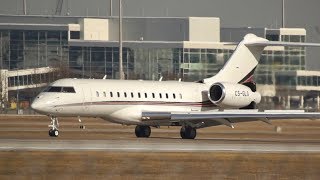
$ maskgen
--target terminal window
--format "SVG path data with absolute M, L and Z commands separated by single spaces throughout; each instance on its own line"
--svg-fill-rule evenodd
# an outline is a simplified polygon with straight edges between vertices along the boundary
M 80 39 L 80 31 L 70 31 L 70 39 Z
M 267 39 L 271 41 L 279 41 L 279 35 L 268 34 L 266 35 L 266 39 Z

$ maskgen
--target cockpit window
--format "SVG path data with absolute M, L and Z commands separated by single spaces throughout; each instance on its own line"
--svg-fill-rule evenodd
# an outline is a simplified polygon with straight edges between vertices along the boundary
M 61 92 L 62 87 L 57 87 L 51 86 L 53 87 L 49 87 L 46 91 L 47 92 Z
M 71 93 L 75 93 L 75 91 L 73 87 L 67 87 L 53 86 L 49 86 L 48 88 L 43 91 L 46 92 L 56 92 Z

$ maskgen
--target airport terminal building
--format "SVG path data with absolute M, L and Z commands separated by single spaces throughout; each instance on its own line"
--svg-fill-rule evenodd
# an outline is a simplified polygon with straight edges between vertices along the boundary
M 42 87 L 47 82 L 59 78 L 59 74 L 54 74 L 53 69 L 69 69 L 71 77 L 84 78 L 101 78 L 105 75 L 111 79 L 119 78 L 119 50 L 118 46 L 119 26 L 117 18 L 44 16 L 18 16 L 0 16 L 0 64 L 2 84 L 2 99 L 11 100 L 10 92 L 37 87 Z M 126 79 L 158 80 L 161 76 L 165 80 L 174 80 L 195 81 L 216 74 L 237 47 L 226 42 L 240 42 L 245 34 L 252 33 L 273 41 L 305 42 L 306 36 L 306 30 L 301 28 L 282 28 L 278 29 L 258 28 L 228 28 L 220 27 L 220 19 L 213 17 L 187 17 L 183 18 L 167 17 L 163 18 L 133 17 L 125 17 L 123 21 L 123 63 Z M 310 87 L 318 100 L 317 104 L 319 107 L 319 95 L 314 87 L 320 84 L 320 75 L 316 72 L 306 71 L 307 76 L 305 80 L 294 76 L 295 72 L 304 73 L 306 65 L 306 48 L 288 47 L 267 47 L 263 53 L 255 74 L 255 80 L 265 102 L 273 102 L 275 97 L 284 105 L 290 107 L 290 96 L 300 97 L 300 105 L 309 89 L 299 91 L 291 88 L 292 94 L 286 95 L 277 90 L 278 85 L 289 87 L 298 85 Z M 292 80 L 290 85 L 287 77 Z

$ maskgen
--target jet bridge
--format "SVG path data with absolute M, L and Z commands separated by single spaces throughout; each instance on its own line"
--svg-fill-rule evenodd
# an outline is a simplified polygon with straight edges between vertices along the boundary
M 20 90 L 43 87 L 47 85 L 49 81 L 50 82 L 54 80 L 54 75 L 53 73 L 57 70 L 54 68 L 47 67 L 44 67 L 40 68 L 25 69 L 17 70 L 8 70 L 4 69 L 0 70 L 0 76 L 1 82 L 0 87 L 1 95 L 0 100 L 3 101 L 8 101 L 8 93 L 9 91 Z

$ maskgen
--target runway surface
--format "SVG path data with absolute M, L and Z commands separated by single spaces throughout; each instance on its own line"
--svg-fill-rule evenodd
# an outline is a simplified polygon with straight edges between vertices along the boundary
M 147 152 L 202 152 L 219 151 L 224 152 L 228 151 L 243 152 L 295 152 L 293 153 L 302 152 L 316 153 L 320 152 L 320 144 L 317 142 L 313 144 L 299 143 L 291 142 L 293 143 L 262 143 L 247 143 L 248 139 L 244 144 L 240 140 L 235 143 L 217 143 L 214 139 L 205 141 L 200 141 L 194 140 L 190 141 L 178 140 L 166 140 L 155 138 L 154 139 L 142 140 L 48 140 L 27 140 L 5 139 L 0 140 L 0 150 L 30 150 L 59 150 L 63 151 L 68 150 L 74 150 L 81 151 L 86 150 L 110 151 Z M 253 140 L 258 142 L 258 139 Z
M 170 127 L 152 128 L 151 138 L 136 138 L 134 134 L 134 126 L 124 126 L 110 123 L 97 118 L 83 118 L 83 124 L 87 129 L 80 129 L 77 118 L 60 118 L 60 137 L 48 137 L 48 130 L 49 118 L 45 116 L 6 116 L 0 115 L 0 179 L 146 179 L 316 179 L 320 179 L 320 120 L 285 120 L 273 121 L 273 125 L 269 125 L 262 122 L 256 122 L 236 124 L 234 129 L 224 126 L 211 127 L 197 130 L 197 139 L 192 140 L 180 139 L 180 127 Z
M 96 118 L 85 119 L 83 123 L 87 129 L 79 129 L 79 123 L 76 118 L 60 118 L 60 133 L 59 137 L 49 137 L 47 132 L 49 119 L 45 116 L 0 116 L 0 150 L 88 150 L 111 151 L 128 151 L 137 152 L 141 151 L 160 152 L 191 152 L 214 151 L 256 152 L 311 152 L 315 153 L 320 152 L 320 121 L 314 120 L 293 120 L 275 121 L 273 126 L 268 125 L 261 122 L 256 122 L 237 124 L 235 129 L 222 126 L 212 127 L 198 130 L 198 137 L 194 140 L 187 140 L 179 138 L 179 127 L 163 127 L 159 129 L 153 128 L 152 133 L 150 138 L 136 138 L 134 134 L 134 126 L 123 126 L 106 122 L 106 121 Z M 276 131 L 276 126 L 281 129 L 281 133 Z

